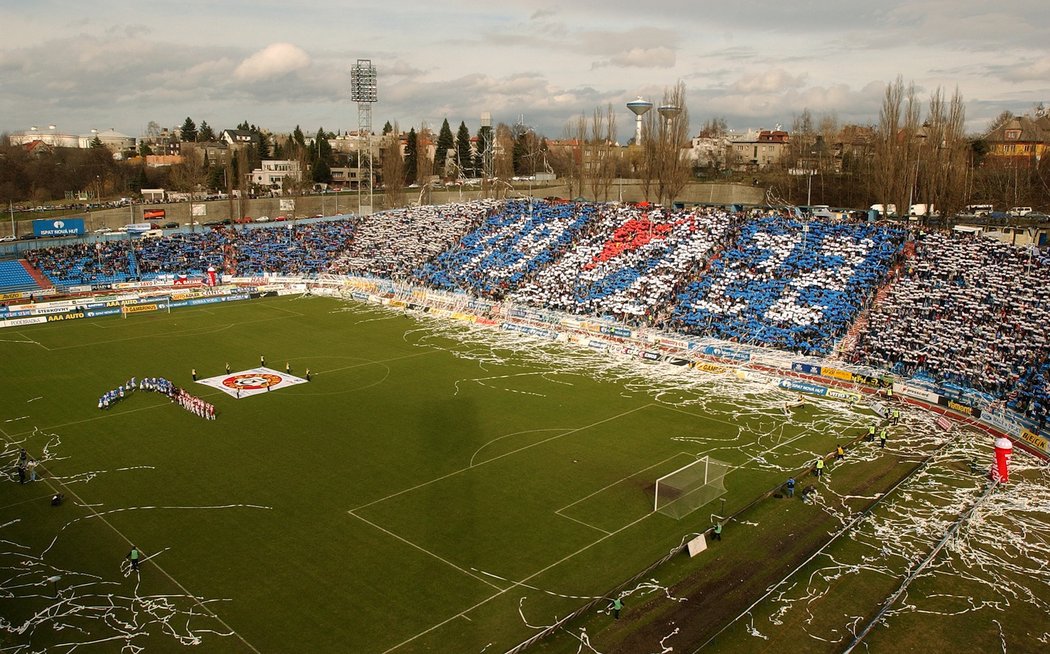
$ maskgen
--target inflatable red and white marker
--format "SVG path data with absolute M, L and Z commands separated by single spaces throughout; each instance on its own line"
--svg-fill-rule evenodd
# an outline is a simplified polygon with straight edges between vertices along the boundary
M 216 286 L 217 282 L 216 277 L 216 270 L 213 266 L 209 266 L 207 270 L 207 284 L 210 286 Z
M 992 479 L 1004 483 L 1008 483 L 1009 469 L 1009 464 L 1012 452 L 1012 442 L 1008 439 L 1004 437 L 995 438 L 994 444 L 995 458 L 995 466 L 991 473 Z

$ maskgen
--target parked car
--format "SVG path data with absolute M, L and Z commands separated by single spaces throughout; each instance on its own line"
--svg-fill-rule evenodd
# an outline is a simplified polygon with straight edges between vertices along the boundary
M 5 242 L 14 241 L 16 240 L 15 236 L 11 235 L 6 236 L 0 237 L 0 242 Z
M 278 222 L 282 222 L 287 220 L 286 216 L 282 215 L 281 216 L 277 216 L 274 220 Z
M 112 232 L 114 230 L 111 228 L 106 226 L 102 226 L 94 230 L 94 233 L 99 234 L 103 234 Z
M 256 219 L 256 222 L 262 223 L 264 222 L 268 222 L 272 219 L 268 216 L 261 216 Z
M 176 222 L 168 222 L 163 225 L 163 228 L 168 229 L 174 229 L 179 227 L 179 224 Z
M 1024 217 L 1033 212 L 1032 207 L 1023 206 L 1021 207 L 1014 207 L 1010 209 L 1007 213 L 1012 217 Z

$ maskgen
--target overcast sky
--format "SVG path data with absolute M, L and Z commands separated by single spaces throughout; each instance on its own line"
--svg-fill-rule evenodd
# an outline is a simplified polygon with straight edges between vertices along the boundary
M 371 58 L 379 73 L 379 101 L 373 112 L 377 131 L 387 119 L 407 129 L 425 122 L 436 130 L 447 116 L 454 129 L 462 119 L 476 133 L 481 112 L 490 111 L 495 122 L 513 123 L 523 114 L 525 123 L 550 137 L 560 137 L 570 118 L 610 102 L 617 108 L 621 143 L 633 134 L 632 116 L 622 105 L 640 95 L 658 102 L 664 89 L 679 80 L 685 82 L 693 133 L 705 119 L 722 115 L 734 130 L 787 125 L 806 107 L 817 116 L 834 113 L 841 122 L 874 123 L 886 84 L 898 76 L 915 83 L 924 99 L 940 85 L 950 94 L 957 86 L 967 103 L 967 126 L 977 132 L 1005 108 L 1021 114 L 1040 101 L 1050 104 L 1050 3 L 1045 0 L 721 0 L 559 0 L 485 2 L 458 0 L 398 0 L 347 2 L 336 0 L 184 0 L 175 3 L 146 0 L 4 0 L 0 5 L 0 132 L 55 124 L 61 132 L 78 133 L 111 128 L 138 137 L 150 120 L 172 128 L 189 116 L 220 130 L 247 121 L 280 133 L 301 125 L 304 131 L 357 129 L 357 112 L 349 100 L 349 68 L 357 58 Z

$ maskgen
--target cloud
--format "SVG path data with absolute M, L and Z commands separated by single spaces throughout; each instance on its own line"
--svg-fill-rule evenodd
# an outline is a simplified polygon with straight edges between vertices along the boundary
M 742 93 L 774 93 L 799 87 L 806 79 L 806 73 L 794 76 L 779 68 L 769 70 L 745 76 L 733 83 L 731 87 L 734 91 Z
M 311 60 L 308 54 L 300 48 L 292 44 L 286 43 L 276 43 L 268 46 L 252 55 L 241 62 L 234 71 L 234 75 L 239 79 L 245 81 L 255 81 L 280 77 L 292 72 L 304 69 L 310 66 Z
M 1013 64 L 994 67 L 994 72 L 1004 79 L 1012 82 L 1043 81 L 1050 79 L 1050 56 L 1046 56 L 1037 59 L 1023 60 Z
M 676 56 L 674 50 L 661 46 L 652 48 L 635 48 L 615 54 L 607 59 L 595 62 L 591 69 L 609 66 L 649 68 L 672 68 L 676 62 Z

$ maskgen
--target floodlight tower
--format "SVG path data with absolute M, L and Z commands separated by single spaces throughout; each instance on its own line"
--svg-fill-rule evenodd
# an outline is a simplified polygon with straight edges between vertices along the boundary
M 360 150 L 361 136 L 365 135 L 367 148 L 368 166 L 369 214 L 373 210 L 373 160 L 371 148 L 372 124 L 372 105 L 377 102 L 377 72 L 370 59 L 358 59 L 351 69 L 351 101 L 357 103 L 358 109 L 358 159 L 359 181 L 358 187 L 359 215 L 362 215 L 362 186 L 363 178 L 360 174 L 361 166 Z
M 653 107 L 653 103 L 648 101 L 644 100 L 639 96 L 637 99 L 626 104 L 627 108 L 635 114 L 636 118 L 636 126 L 635 145 L 640 145 L 642 136 L 642 116 L 646 113 Z

